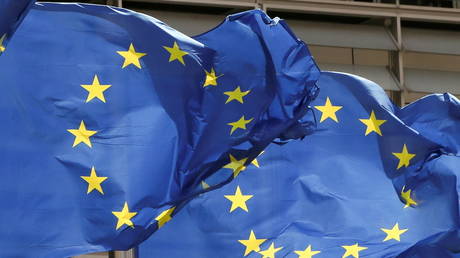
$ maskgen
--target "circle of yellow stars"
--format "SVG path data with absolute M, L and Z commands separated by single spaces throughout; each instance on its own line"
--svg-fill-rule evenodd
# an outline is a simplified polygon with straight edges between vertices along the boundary
M 102 78 L 98 74 L 94 74 L 90 83 L 82 84 L 79 86 L 86 91 L 86 95 L 85 103 L 96 101 L 103 103 L 107 103 L 106 92 L 109 92 L 112 85 L 108 83 Z M 82 119 L 79 126 L 80 127 L 66 130 L 75 137 L 71 148 L 77 148 L 81 143 L 90 148 L 93 147 L 93 137 L 97 137 L 98 132 L 86 124 Z M 120 50 L 115 52 L 123 58 L 122 69 L 126 69 L 132 67 L 139 70 L 143 68 L 142 58 L 148 55 L 147 53 L 139 52 L 133 43 L 130 43 L 127 50 Z M 87 185 L 87 195 L 96 192 L 104 196 L 103 183 L 110 178 L 106 176 L 100 176 L 93 165 L 88 174 L 80 177 Z M 134 227 L 132 220 L 138 213 L 131 211 L 128 202 L 124 202 L 120 211 L 111 211 L 117 220 L 115 228 L 117 230 L 121 228 L 125 225 L 129 227 Z M 180 44 L 175 40 L 171 45 L 162 47 L 169 56 L 168 63 L 177 62 L 186 67 L 186 57 L 190 54 L 181 48 Z M 236 86 L 233 90 L 223 92 L 227 97 L 225 104 L 230 104 L 233 102 L 244 104 L 245 98 L 252 90 L 242 90 L 240 86 Z M 243 195 L 239 187 L 234 195 L 228 195 L 225 197 L 233 202 L 231 210 L 233 211 L 239 208 L 248 211 L 246 201 L 253 197 L 250 195 Z M 237 159 L 233 156 L 229 155 L 230 162 L 223 168 L 231 169 L 235 178 L 246 167 L 247 158 Z M 224 74 L 218 74 L 213 66 L 210 71 L 204 70 L 204 82 L 201 87 L 215 86 L 219 85 L 218 79 Z M 237 121 L 227 123 L 230 127 L 230 136 L 239 129 L 246 130 L 248 125 L 254 118 L 247 119 L 243 114 Z M 155 219 L 159 229 L 172 218 L 175 207 L 170 207 L 156 216 Z M 0 53 L 5 50 L 3 44 L 6 34 L 0 38 Z M 258 167 L 257 159 L 254 159 L 251 163 Z M 202 187 L 205 188 L 210 187 L 203 180 Z

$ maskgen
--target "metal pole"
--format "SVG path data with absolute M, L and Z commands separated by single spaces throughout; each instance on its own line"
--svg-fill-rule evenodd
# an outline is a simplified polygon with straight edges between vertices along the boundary
M 256 0 L 255 3 L 255 9 L 260 9 L 266 12 L 266 8 L 264 7 L 263 0 Z
M 401 106 L 405 105 L 408 98 L 408 90 L 405 84 L 404 67 L 403 57 L 404 55 L 404 49 L 402 36 L 401 17 L 398 15 L 396 18 L 396 34 L 399 48 L 398 49 L 398 61 L 397 59 L 398 65 L 397 63 L 399 81 L 401 88 L 402 86 L 401 99 Z

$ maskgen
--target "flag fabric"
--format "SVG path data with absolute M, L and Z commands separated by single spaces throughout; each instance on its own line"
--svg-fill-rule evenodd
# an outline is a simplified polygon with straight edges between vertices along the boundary
M 0 174 L 0 257 L 66 257 L 84 253 L 127 248 L 136 245 L 163 224 L 174 213 L 175 205 L 202 192 L 201 181 L 210 179 L 223 166 L 233 167 L 236 174 L 276 137 L 290 128 L 298 127 L 306 105 L 314 98 L 319 72 L 305 44 L 297 39 L 282 21 L 271 19 L 261 11 L 255 10 L 229 16 L 222 24 L 208 32 L 191 38 L 151 17 L 123 9 L 96 5 L 40 3 L 33 7 L 12 39 L 8 50 L 0 58 L 0 110 L 2 114 L 0 124 Z M 230 176 L 215 183 L 221 183 L 234 177 Z
M 459 222 L 460 160 L 458 156 L 460 144 L 460 101 L 449 94 L 430 95 L 402 109 L 393 105 L 380 87 L 372 82 L 357 76 L 333 72 L 322 72 L 318 84 L 321 92 L 311 105 L 312 111 L 308 118 L 318 123 L 315 131 L 301 141 L 293 141 L 283 145 L 270 145 L 257 159 L 257 163 L 249 166 L 232 182 L 219 189 L 202 195 L 186 204 L 171 221 L 139 246 L 139 258 L 156 257 L 297 257 L 301 258 L 344 257 L 460 257 L 460 239 Z
M 36 0 L 0 0 L 0 55 L 6 50 L 6 46 L 9 39 L 17 28 L 35 1 Z

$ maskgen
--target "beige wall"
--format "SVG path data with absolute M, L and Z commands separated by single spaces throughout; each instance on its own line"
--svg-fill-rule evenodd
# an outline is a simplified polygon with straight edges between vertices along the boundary
M 75 258 L 108 258 L 109 256 L 108 252 L 103 252 L 101 253 L 96 253 L 84 255 L 79 256 L 75 256 Z
M 389 51 L 384 50 L 362 49 L 356 48 L 334 47 L 326 46 L 310 45 L 309 47 L 311 52 L 315 59 L 319 63 L 344 64 L 348 64 L 378 66 L 389 66 Z
M 354 64 L 361 65 L 367 65 L 384 66 L 388 66 L 389 64 L 389 51 L 382 50 L 360 49 L 354 49 L 353 52 L 354 60 Z
M 411 68 L 431 70 L 447 71 L 460 72 L 460 55 L 452 55 L 438 54 L 415 52 L 404 52 L 404 62 L 405 62 L 404 66 L 407 68 Z M 457 43 L 460 44 L 460 42 Z

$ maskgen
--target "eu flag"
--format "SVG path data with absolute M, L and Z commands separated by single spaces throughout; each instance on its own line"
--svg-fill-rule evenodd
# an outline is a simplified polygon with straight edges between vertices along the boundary
M 232 182 L 215 191 L 206 193 L 191 201 L 164 227 L 139 246 L 139 258 L 154 257 L 298 257 L 302 258 L 341 257 L 458 257 L 460 250 L 459 212 L 460 140 L 460 102 L 452 95 L 444 94 L 431 95 L 401 109 L 393 105 L 380 87 L 372 82 L 356 76 L 331 72 L 322 72 L 318 84 L 320 94 L 311 105 L 310 121 L 317 121 L 316 129 L 301 141 L 293 141 L 283 145 L 270 145 L 257 159 L 257 166 L 251 165 Z
M 7 42 L 22 21 L 26 14 L 35 1 L 36 0 L 0 0 L 0 55 L 6 50 L 6 46 Z
M 297 39 L 281 20 L 271 19 L 261 11 L 251 11 L 233 15 L 211 31 L 192 38 L 151 17 L 123 9 L 93 5 L 40 3 L 33 7 L 11 40 L 8 51 L 0 57 L 0 143 L 0 257 L 64 257 L 84 253 L 116 249 L 125 249 L 137 244 L 161 226 L 174 214 L 176 204 L 189 199 L 203 191 L 199 185 L 225 166 L 233 167 L 236 175 L 276 137 L 288 129 L 298 127 L 306 105 L 314 98 L 319 72 L 305 44 Z M 230 175 L 217 183 L 232 179 Z

